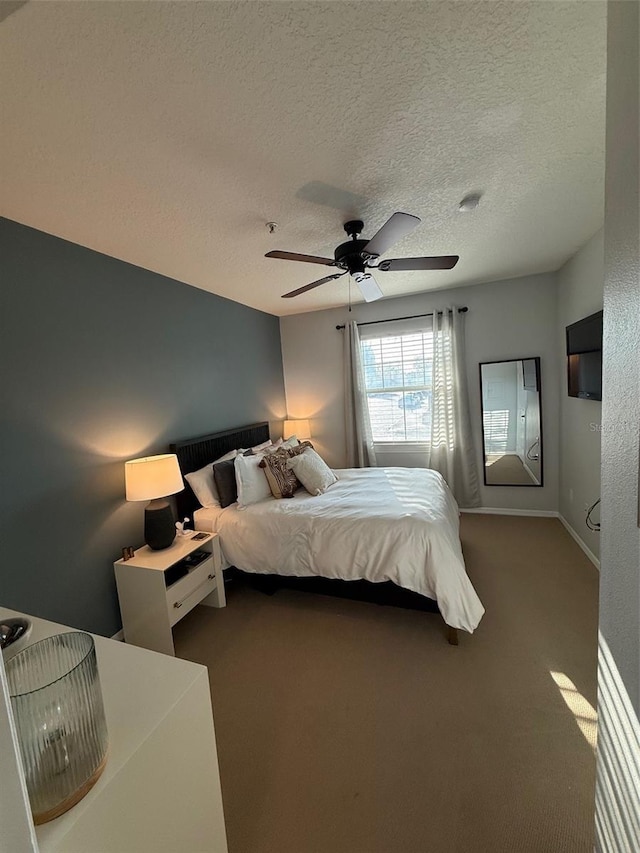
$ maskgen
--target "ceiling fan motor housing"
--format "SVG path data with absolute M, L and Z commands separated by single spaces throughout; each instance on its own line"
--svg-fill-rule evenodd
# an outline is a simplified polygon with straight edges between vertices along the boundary
M 369 240 L 353 239 L 339 245 L 335 250 L 334 254 L 336 266 L 342 269 L 348 270 L 351 275 L 359 272 L 363 272 L 365 267 L 365 262 L 369 256 L 363 255 L 363 251 Z

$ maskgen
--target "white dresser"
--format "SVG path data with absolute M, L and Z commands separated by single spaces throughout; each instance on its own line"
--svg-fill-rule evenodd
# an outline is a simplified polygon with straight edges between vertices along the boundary
M 66 814 L 35 829 L 38 849 L 42 853 L 172 853 L 179 850 L 191 853 L 228 853 L 207 671 L 205 667 L 94 635 L 109 736 L 109 753 L 105 770 L 92 791 Z M 75 629 L 34 618 L 31 632 L 5 651 L 5 660 L 28 645 L 49 635 Z M 24 615 L 0 608 L 0 617 Z

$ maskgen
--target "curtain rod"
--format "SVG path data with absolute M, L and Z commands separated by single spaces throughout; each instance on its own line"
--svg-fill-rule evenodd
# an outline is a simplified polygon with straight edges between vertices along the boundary
M 443 313 L 441 312 L 430 312 L 425 314 L 413 315 L 405 317 L 387 319 L 356 324 L 359 326 L 365 326 L 388 322 L 393 322 L 401 320 L 415 319 L 418 318 L 432 316 L 436 313 Z M 469 308 L 465 306 L 458 309 L 458 313 L 466 313 Z M 345 325 L 336 325 L 336 330 L 343 330 L 346 326 Z

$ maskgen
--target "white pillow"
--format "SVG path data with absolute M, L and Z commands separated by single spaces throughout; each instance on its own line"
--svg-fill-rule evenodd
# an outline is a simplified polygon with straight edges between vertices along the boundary
M 292 436 L 285 441 L 281 440 L 280 447 L 285 448 L 292 448 L 299 445 L 300 443 L 296 436 Z
M 258 467 L 263 455 L 242 456 L 238 455 L 234 461 L 238 496 L 238 506 L 241 508 L 263 500 L 271 496 L 271 491 L 263 469 Z
M 262 456 L 269 454 L 280 448 L 283 444 L 282 437 L 274 442 L 265 442 L 259 445 L 250 448 L 250 451 L 238 451 L 238 455 L 244 454 L 248 455 L 252 454 Z
M 337 482 L 337 477 L 312 447 L 307 449 L 303 453 L 287 460 L 287 467 L 294 471 L 297 478 L 311 495 L 319 495 L 325 492 L 328 487 Z
M 184 478 L 189 484 L 202 507 L 220 507 L 219 496 L 215 484 L 213 476 L 213 466 L 219 462 L 227 461 L 236 458 L 238 451 L 232 450 L 213 462 L 208 464 L 197 471 L 186 474 Z

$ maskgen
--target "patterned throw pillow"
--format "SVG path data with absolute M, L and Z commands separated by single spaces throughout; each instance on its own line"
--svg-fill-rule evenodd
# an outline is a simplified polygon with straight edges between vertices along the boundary
M 287 468 L 287 461 L 293 457 L 303 453 L 307 447 L 312 447 L 311 442 L 305 442 L 291 448 L 280 448 L 264 457 L 259 464 L 264 470 L 272 494 L 276 499 L 291 498 L 300 486 L 300 484 L 293 471 Z
M 306 490 L 312 495 L 319 495 L 323 493 L 338 480 L 334 473 L 326 464 L 322 458 L 312 449 L 306 449 L 303 453 L 288 459 L 286 464 L 295 474 Z
M 310 441 L 305 441 L 297 443 L 297 445 L 286 449 L 289 457 L 293 457 L 303 453 L 307 448 L 314 449 L 313 445 Z

